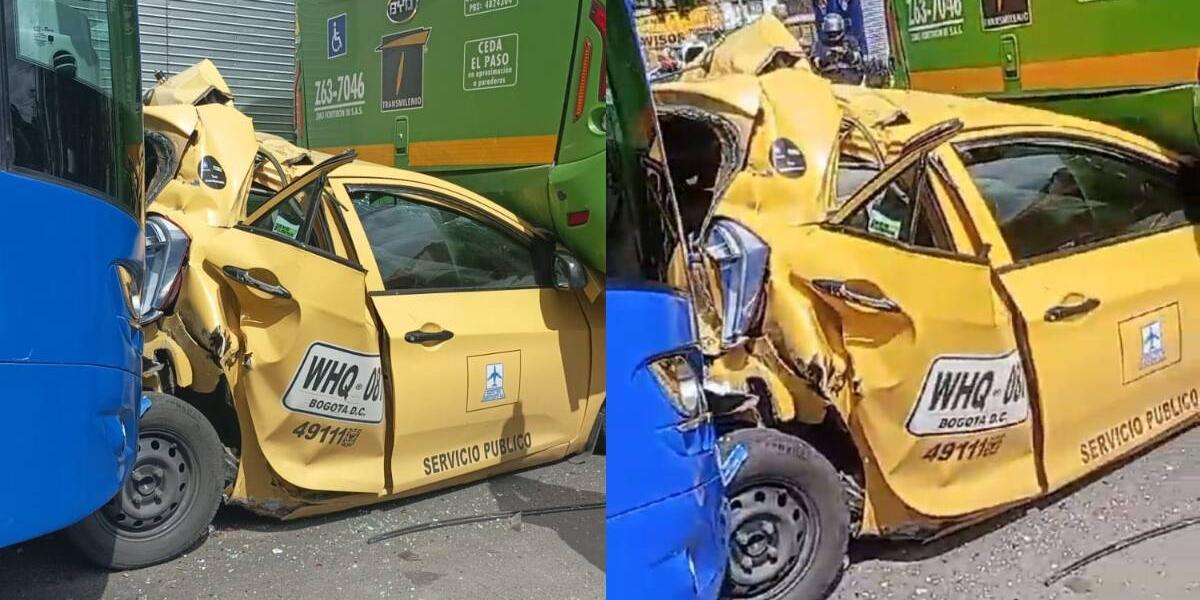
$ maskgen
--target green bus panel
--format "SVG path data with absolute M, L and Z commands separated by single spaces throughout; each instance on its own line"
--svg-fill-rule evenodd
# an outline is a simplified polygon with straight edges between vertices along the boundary
M 571 181 L 561 182 L 555 173 L 576 164 L 596 165 L 604 150 L 602 73 L 604 0 L 311 0 L 298 3 L 298 101 L 304 106 L 297 136 L 306 146 L 333 152 L 353 146 L 365 160 L 431 173 L 479 192 L 558 236 L 592 266 L 604 269 L 603 195 L 599 186 L 592 192 Z M 576 205 L 590 211 L 594 218 L 566 218 Z M 596 173 L 580 173 L 580 177 L 595 179 Z
M 480 166 L 514 166 L 553 162 L 573 55 L 579 7 L 574 1 L 530 0 L 312 0 L 298 3 L 299 59 L 303 82 L 305 140 L 310 147 L 365 146 L 393 147 L 394 165 L 439 171 Z M 407 148 L 396 152 L 398 129 L 407 129 Z M 515 137 L 516 149 L 496 141 Z M 369 150 L 363 154 L 372 161 L 380 150 Z M 545 160 L 527 160 L 540 154 Z
M 1189 0 L 889 0 L 889 19 L 894 41 L 899 42 L 896 81 L 901 86 L 949 93 L 977 95 L 1024 103 L 1107 122 L 1141 133 L 1179 151 L 1200 152 L 1196 102 L 1200 79 L 1200 2 Z

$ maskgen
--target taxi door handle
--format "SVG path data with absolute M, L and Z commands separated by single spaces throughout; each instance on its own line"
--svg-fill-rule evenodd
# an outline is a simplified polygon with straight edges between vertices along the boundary
M 222 268 L 223 272 L 233 280 L 247 286 L 264 292 L 274 296 L 286 299 L 291 299 L 292 295 L 286 288 L 281 285 L 268 284 L 252 276 L 248 270 L 233 266 L 226 265 Z
M 884 312 L 901 312 L 899 305 L 881 292 L 877 294 L 866 293 L 855 290 L 845 280 L 825 279 L 816 279 L 811 282 L 817 290 L 850 303 L 859 305 Z
M 428 332 L 417 330 L 413 330 L 405 334 L 404 338 L 407 343 L 418 344 L 433 342 L 438 343 L 446 341 L 454 337 L 454 333 L 448 330 L 444 330 L 433 332 Z
M 1050 322 L 1057 322 L 1072 317 L 1088 313 L 1099 307 L 1100 301 L 1097 299 L 1089 297 L 1082 301 L 1074 304 L 1062 304 L 1054 306 L 1048 309 L 1045 314 L 1045 321 Z

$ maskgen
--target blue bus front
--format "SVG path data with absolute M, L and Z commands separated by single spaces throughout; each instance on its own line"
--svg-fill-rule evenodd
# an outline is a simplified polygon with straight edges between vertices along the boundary
M 0 115 L 0 195 L 7 208 L 0 240 L 0 387 L 5 397 L 5 432 L 0 437 L 0 547 L 68 526 L 94 511 L 114 495 L 128 473 L 136 449 L 142 342 L 135 309 L 143 254 L 141 181 L 143 165 L 135 0 L 0 0 L 3 48 L 0 58 L 0 99 L 7 108 Z
M 606 302 L 617 318 L 610 321 L 608 337 L 609 454 L 607 496 L 607 592 L 614 598 L 717 598 L 727 559 L 723 487 L 718 467 L 714 432 L 703 397 L 703 359 L 697 347 L 689 298 L 672 290 L 616 282 L 608 285 Z
M 607 593 L 612 598 L 644 598 L 715 599 L 719 593 L 727 562 L 727 539 L 722 480 L 719 470 L 715 431 L 708 413 L 703 386 L 704 360 L 698 346 L 697 328 L 688 290 L 671 288 L 667 275 L 673 261 L 688 262 L 693 254 L 683 237 L 678 208 L 672 191 L 629 3 L 616 1 L 606 57 L 611 93 L 608 124 L 607 306 L 610 316 L 607 338 L 608 446 L 607 521 Z

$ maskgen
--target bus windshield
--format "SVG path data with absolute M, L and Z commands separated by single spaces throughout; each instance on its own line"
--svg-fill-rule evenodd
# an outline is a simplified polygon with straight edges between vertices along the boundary
M 142 209 L 141 180 L 142 163 L 140 93 L 135 0 L 0 0 L 4 15 L 3 42 L 4 95 L 9 108 L 0 120 L 8 131 L 2 157 L 5 168 L 72 187 L 102 198 L 138 218 Z

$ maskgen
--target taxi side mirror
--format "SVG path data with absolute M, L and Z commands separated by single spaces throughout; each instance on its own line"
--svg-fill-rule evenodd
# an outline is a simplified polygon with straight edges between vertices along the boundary
M 554 287 L 561 290 L 578 290 L 584 288 L 587 282 L 587 277 L 585 269 L 579 260 L 568 252 L 555 252 L 554 259 Z

